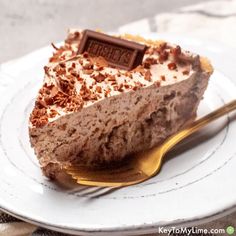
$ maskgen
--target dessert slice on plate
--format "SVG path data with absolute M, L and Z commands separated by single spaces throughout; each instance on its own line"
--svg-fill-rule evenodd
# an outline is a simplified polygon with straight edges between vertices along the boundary
M 74 165 L 97 166 L 120 161 L 128 155 L 145 150 L 157 145 L 169 136 L 186 126 L 195 119 L 197 108 L 207 86 L 209 78 L 213 71 L 211 64 L 207 59 L 183 49 L 179 46 L 162 41 L 146 40 L 140 37 L 128 35 L 122 35 L 116 38 L 110 37 L 103 34 L 87 31 L 74 30 L 69 33 L 64 45 L 59 48 L 54 47 L 55 51 L 48 64 L 44 67 L 45 75 L 42 87 L 39 91 L 34 108 L 30 116 L 30 122 L 29 126 L 30 140 L 45 175 L 51 178 L 56 178 L 65 165 Z

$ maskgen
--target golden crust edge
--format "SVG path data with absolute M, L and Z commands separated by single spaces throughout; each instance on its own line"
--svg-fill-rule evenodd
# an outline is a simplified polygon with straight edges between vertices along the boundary
M 201 55 L 200 60 L 201 69 L 206 72 L 210 74 L 212 74 L 214 71 L 214 69 L 210 61 L 207 57 L 202 57 Z
M 158 46 L 163 45 L 161 44 L 166 43 L 166 41 L 162 40 L 156 40 L 146 39 L 143 37 L 138 35 L 126 34 L 128 33 L 121 35 L 121 38 L 134 41 L 136 42 L 143 43 L 147 45 Z

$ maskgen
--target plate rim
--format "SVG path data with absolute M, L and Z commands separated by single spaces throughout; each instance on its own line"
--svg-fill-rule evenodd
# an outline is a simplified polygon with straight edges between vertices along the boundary
M 144 224 L 140 226 L 130 226 L 114 227 L 103 229 L 96 229 L 90 230 L 87 228 L 82 228 L 76 227 L 78 228 L 63 226 L 57 226 L 53 224 L 48 223 L 19 215 L 8 209 L 4 208 L 0 205 L 0 209 L 1 211 L 13 216 L 26 222 L 48 229 L 64 233 L 67 233 L 75 235 L 76 234 L 90 235 L 93 233 L 104 235 L 109 235 L 111 232 L 114 235 L 120 235 L 120 233 L 134 233 L 142 234 L 145 233 L 156 233 L 157 228 L 162 227 L 166 228 L 171 227 L 183 227 L 186 223 L 189 226 L 186 227 L 195 226 L 196 224 L 200 225 L 204 223 L 209 219 L 213 219 L 213 221 L 225 216 L 236 211 L 236 204 L 234 204 L 233 207 L 229 207 L 225 209 L 204 217 L 195 219 L 194 218 L 186 221 L 181 221 L 181 219 L 177 219 L 173 224 L 172 222 L 160 225 L 150 224 Z

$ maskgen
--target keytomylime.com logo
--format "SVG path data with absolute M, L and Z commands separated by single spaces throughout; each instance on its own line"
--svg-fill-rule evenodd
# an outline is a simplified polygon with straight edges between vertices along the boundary
M 226 229 L 227 234 L 229 235 L 233 235 L 235 232 L 235 228 L 232 226 L 228 226 Z

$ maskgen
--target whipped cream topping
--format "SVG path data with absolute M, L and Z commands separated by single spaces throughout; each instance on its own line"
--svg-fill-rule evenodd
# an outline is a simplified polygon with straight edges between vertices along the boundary
M 63 115 L 76 111 L 89 106 L 108 97 L 115 96 L 125 92 L 133 91 L 151 86 L 157 86 L 157 87 L 170 85 L 188 79 L 192 74 L 197 72 L 200 68 L 199 56 L 183 50 L 178 46 L 158 41 L 147 41 L 138 37 L 136 40 L 140 43 L 145 43 L 148 47 L 143 59 L 143 63 L 139 66 L 131 71 L 124 70 L 110 67 L 103 58 L 92 58 L 86 53 L 77 55 L 78 47 L 82 32 L 80 31 L 74 31 L 69 34 L 64 46 L 57 48 L 53 45 L 56 50 L 48 65 L 44 67 L 45 73 L 44 84 L 40 91 L 37 99 L 35 108 L 32 113 L 30 119 L 32 126 L 40 127 L 58 118 Z M 130 40 L 128 36 L 123 37 Z M 136 41 L 133 36 L 132 40 Z

